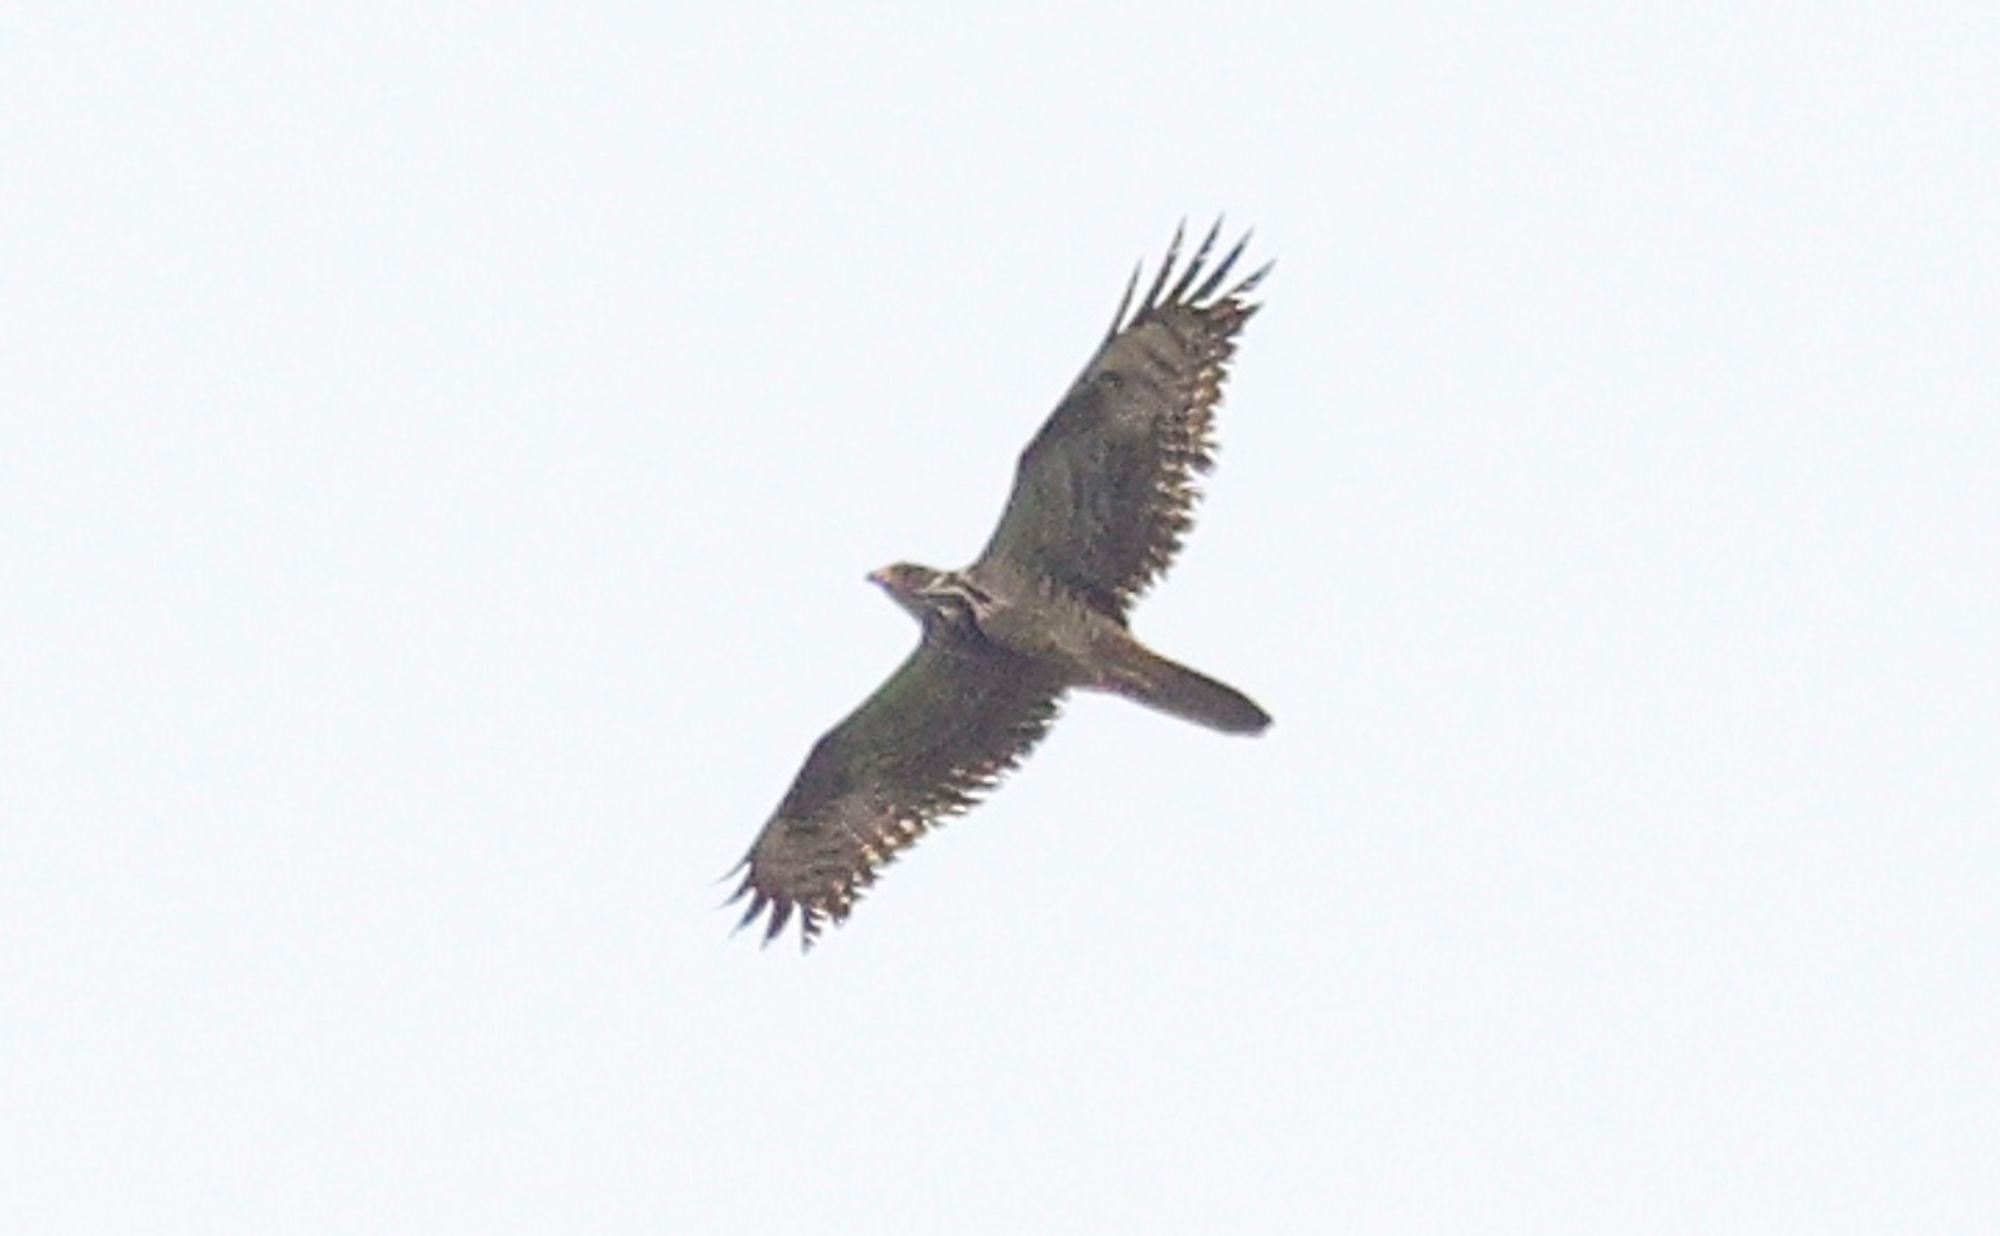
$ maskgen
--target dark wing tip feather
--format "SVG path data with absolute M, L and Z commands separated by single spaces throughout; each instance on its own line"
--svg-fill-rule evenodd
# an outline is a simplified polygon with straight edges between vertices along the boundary
M 1203 309 L 1217 300 L 1235 300 L 1253 291 L 1271 270 L 1275 261 L 1269 261 L 1225 291 L 1226 281 L 1254 237 L 1254 229 L 1246 231 L 1211 268 L 1208 264 L 1225 223 L 1219 215 L 1184 265 L 1179 264 L 1186 231 L 1185 218 L 1179 224 L 1145 295 L 1133 304 L 1144 263 L 1140 262 L 1131 275 L 1105 338 L 1106 343 L 1149 314 L 1167 306 L 1182 305 Z
M 1222 227 L 1223 219 L 1218 216 L 1187 265 L 1180 278 L 1168 295 L 1169 303 L 1181 302 L 1187 299 L 1187 291 L 1199 274 L 1213 249 Z M 1248 239 L 1247 233 L 1244 239 L 1224 262 L 1222 269 L 1226 269 Z M 1197 293 L 1193 299 L 1200 300 L 1206 293 Z
M 1104 339 L 1105 344 L 1116 337 L 1124 325 L 1127 313 L 1131 306 L 1143 268 L 1143 261 L 1136 263 Z
M 1270 259 L 1229 289 L 1224 299 L 1236 299 L 1252 293 L 1262 282 L 1276 265 L 1276 259 Z M 1246 311 L 1254 311 L 1255 306 L 1246 306 Z
M 1198 303 L 1208 300 L 1222 284 L 1245 250 L 1254 232 L 1246 231 L 1230 250 L 1226 253 L 1207 278 L 1189 299 L 1190 303 Z M 1190 271 L 1189 282 L 1193 277 L 1194 272 Z
M 1166 288 L 1179 254 L 1185 235 L 1186 222 L 1184 218 L 1177 226 L 1164 258 L 1139 310 L 1140 317 L 1160 304 L 1160 296 Z
M 728 905 L 749 897 L 749 903 L 730 934 L 734 935 L 753 925 L 760 916 L 768 912 L 769 920 L 764 926 L 759 944 L 766 947 L 782 933 L 796 910 L 800 921 L 802 950 L 810 950 L 821 928 L 821 917 L 813 906 L 803 904 L 781 894 L 770 893 L 756 886 L 754 874 L 746 874 L 740 886 L 723 904 Z M 749 866 L 749 860 L 738 866 Z

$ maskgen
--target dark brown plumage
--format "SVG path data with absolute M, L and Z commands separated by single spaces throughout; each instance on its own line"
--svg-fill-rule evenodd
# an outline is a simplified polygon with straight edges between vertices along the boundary
M 1175 278 L 1181 232 L 1135 311 L 1136 270 L 1102 345 L 1022 454 L 1007 508 L 980 558 L 960 572 L 899 563 L 870 576 L 923 626 L 922 642 L 883 686 L 816 744 L 794 783 L 743 861 L 744 925 L 768 911 L 767 941 L 781 932 L 796 911 L 807 948 L 828 920 L 840 922 L 883 866 L 936 822 L 966 809 L 1048 731 L 1066 689 L 1107 690 L 1224 732 L 1259 733 L 1271 718 L 1240 692 L 1147 650 L 1126 628 L 1128 608 L 1167 569 L 1192 521 L 1196 475 L 1212 466 L 1214 413 L 1238 331 L 1257 308 L 1243 299 L 1264 278 L 1268 265 L 1221 291 L 1248 237 L 1207 270 L 1219 223 Z

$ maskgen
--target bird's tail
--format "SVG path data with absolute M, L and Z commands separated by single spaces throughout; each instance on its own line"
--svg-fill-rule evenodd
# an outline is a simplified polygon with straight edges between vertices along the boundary
M 1256 734 L 1266 729 L 1273 718 L 1243 693 L 1141 646 L 1136 640 L 1127 640 L 1116 650 L 1103 680 L 1097 685 L 1158 710 L 1227 733 Z

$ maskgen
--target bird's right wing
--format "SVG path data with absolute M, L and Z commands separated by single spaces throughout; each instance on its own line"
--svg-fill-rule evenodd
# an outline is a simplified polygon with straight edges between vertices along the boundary
M 809 947 L 827 919 L 839 923 L 880 868 L 943 818 L 965 810 L 1044 735 L 1057 714 L 1061 684 L 1034 663 L 945 631 L 927 632 L 923 642 L 874 694 L 816 744 L 792 786 L 742 863 L 747 873 L 732 900 L 751 897 L 742 926 L 769 910 L 766 941 L 780 934 L 795 909 L 801 922 L 802 944 Z
M 1204 267 L 1217 239 L 1217 223 L 1183 270 L 1174 269 L 1181 239 L 1178 232 L 1145 298 L 1127 319 L 1138 272 L 1102 345 L 1021 456 L 1014 485 L 1000 523 L 971 573 L 997 572 L 1049 581 L 1116 619 L 1169 565 L 1192 521 L 1196 473 L 1208 471 L 1213 457 L 1212 420 L 1237 334 L 1256 307 L 1244 299 L 1264 277 L 1268 264 L 1223 290 L 1247 236 L 1208 270 Z

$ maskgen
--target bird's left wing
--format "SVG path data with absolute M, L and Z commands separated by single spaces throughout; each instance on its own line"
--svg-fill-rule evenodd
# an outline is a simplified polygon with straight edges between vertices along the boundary
M 1061 684 L 1033 663 L 983 643 L 928 630 L 923 642 L 876 692 L 816 744 L 792 786 L 741 865 L 747 871 L 733 899 L 750 898 L 742 926 L 769 910 L 766 941 L 779 935 L 796 909 L 804 946 L 809 947 L 827 919 L 840 922 L 879 869 L 941 819 L 967 809 L 1000 775 L 1020 761 L 1047 730 L 1057 714 Z

